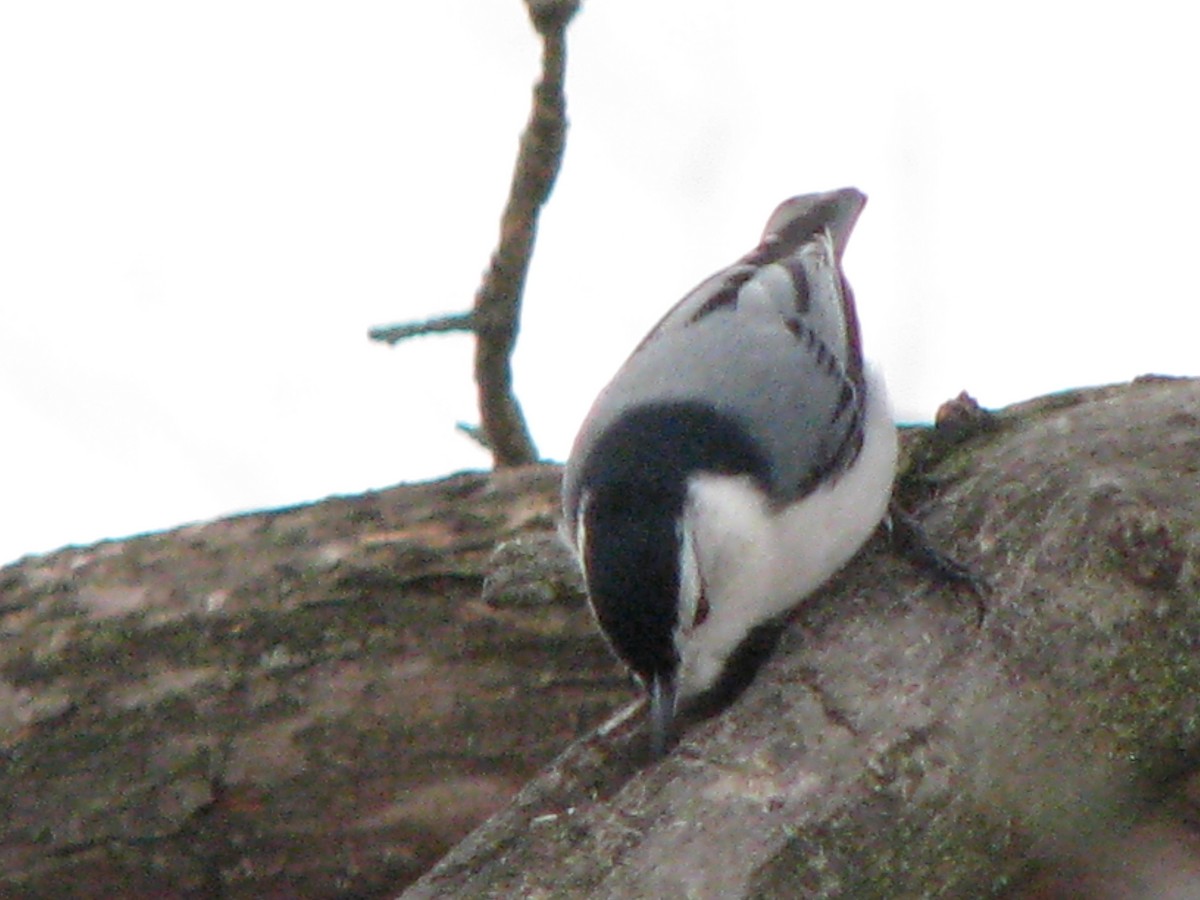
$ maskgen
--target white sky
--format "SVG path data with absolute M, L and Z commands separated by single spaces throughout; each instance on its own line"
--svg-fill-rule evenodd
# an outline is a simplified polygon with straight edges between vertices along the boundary
M 519 0 L 317 3 L 243 1 L 191 3 L 16 2 L 0 6 L 0 411 L 0 560 L 254 508 L 281 505 L 486 466 L 489 459 L 453 428 L 475 418 L 468 337 L 425 338 L 393 350 L 366 341 L 367 327 L 467 308 L 492 248 L 540 49 Z M 853 184 L 871 195 L 846 259 L 870 353 L 884 365 L 901 419 L 929 419 L 939 402 L 966 387 L 987 406 L 1146 372 L 1199 374 L 1200 55 L 1195 51 L 1196 14 L 1184 3 L 792 2 L 785 0 L 589 0 L 569 31 L 568 105 L 572 123 L 564 169 L 542 222 L 516 363 L 519 394 L 542 453 L 562 460 L 588 403 L 644 332 L 686 289 L 753 246 L 770 209 L 789 195 Z

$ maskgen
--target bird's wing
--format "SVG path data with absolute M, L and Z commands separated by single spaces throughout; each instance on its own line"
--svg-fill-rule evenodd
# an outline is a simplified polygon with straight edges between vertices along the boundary
M 679 403 L 700 404 L 736 421 L 771 463 L 771 481 L 763 486 L 773 501 L 782 502 L 801 496 L 854 460 L 861 444 L 864 395 L 863 363 L 853 300 L 839 266 L 843 248 L 866 197 L 849 189 L 790 199 L 775 211 L 759 246 L 736 263 L 708 279 L 682 299 L 646 337 L 594 404 L 572 451 L 572 463 L 583 458 L 601 434 L 622 415 L 638 408 Z M 578 496 L 578 465 L 568 468 L 565 496 L 569 512 Z

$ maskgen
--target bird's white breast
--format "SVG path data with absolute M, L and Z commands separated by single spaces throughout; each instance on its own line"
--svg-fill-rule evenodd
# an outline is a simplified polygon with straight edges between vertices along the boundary
M 678 685 L 681 700 L 712 687 L 730 654 L 753 627 L 785 614 L 841 568 L 862 546 L 885 515 L 896 467 L 897 441 L 882 376 L 868 368 L 863 445 L 853 464 L 796 502 L 775 510 L 749 477 L 706 474 L 691 477 L 682 523 L 683 571 L 689 570 L 709 609 L 699 625 L 686 615 L 675 639 L 680 657 Z

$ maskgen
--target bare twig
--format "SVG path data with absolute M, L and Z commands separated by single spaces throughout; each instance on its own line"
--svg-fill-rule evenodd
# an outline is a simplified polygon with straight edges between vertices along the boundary
M 407 338 L 430 333 L 469 330 L 476 334 L 475 372 L 481 420 L 480 428 L 498 469 L 534 462 L 539 457 L 512 387 L 511 357 L 519 330 L 520 305 L 535 240 L 539 212 L 549 196 L 561 166 L 567 126 L 564 88 L 566 27 L 578 8 L 578 0 L 526 0 L 530 17 L 543 42 L 542 75 L 533 92 L 533 110 L 521 139 L 508 200 L 501 217 L 500 240 L 475 297 L 473 311 L 420 322 L 371 329 L 370 338 L 394 344 Z
M 456 429 L 466 436 L 473 440 L 485 450 L 491 452 L 492 448 L 491 444 L 487 435 L 480 426 L 461 421 L 456 423 Z
M 406 323 L 388 326 L 379 326 L 369 329 L 369 339 L 391 344 L 395 344 L 408 338 L 430 334 L 460 331 L 473 331 L 473 315 L 469 312 L 443 316 L 419 322 Z

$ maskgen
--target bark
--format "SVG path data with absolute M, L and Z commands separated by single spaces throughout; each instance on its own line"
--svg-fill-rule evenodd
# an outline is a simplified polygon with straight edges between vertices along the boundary
M 1153 381 L 1045 398 L 990 417 L 959 403 L 938 428 L 909 435 L 905 495 L 935 539 L 993 582 L 982 627 L 971 594 L 936 584 L 877 541 L 799 612 L 754 683 L 728 710 L 691 722 L 665 760 L 648 762 L 639 705 L 587 614 L 572 563 L 556 538 L 558 469 L 549 465 L 469 475 L 29 558 L 0 571 L 0 897 L 304 897 L 439 896 L 1186 897 L 1200 879 L 1194 835 L 1200 659 L 1200 381 Z M 416 884 L 435 860 L 491 813 L 497 813 Z
M 205 524 L 26 559 L 0 572 L 0 897 L 285 898 L 389 896 L 416 877 L 481 820 L 496 810 L 565 744 L 633 696 L 628 680 L 596 634 L 571 567 L 528 567 L 554 530 L 559 474 L 552 466 L 478 474 Z
M 1187 823 L 1187 775 L 1197 767 L 1200 725 L 1200 381 L 1149 379 L 1130 386 L 1049 397 L 963 429 L 948 415 L 945 443 L 934 433 L 912 448 L 917 474 L 905 484 L 909 494 L 931 491 L 923 513 L 932 535 L 992 582 L 986 620 L 976 628 L 974 602 L 873 546 L 796 615 L 776 652 L 744 695 L 726 712 L 695 724 L 662 762 L 647 763 L 639 719 L 628 714 L 570 750 L 413 888 L 404 897 L 974 897 L 999 896 L 1196 897 L 1196 836 Z

